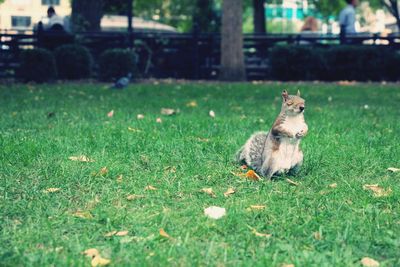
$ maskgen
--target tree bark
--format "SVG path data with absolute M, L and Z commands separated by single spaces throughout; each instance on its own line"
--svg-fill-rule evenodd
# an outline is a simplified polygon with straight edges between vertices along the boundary
M 266 1 L 262 0 L 253 0 L 253 15 L 254 33 L 256 33 L 261 34 L 266 33 L 266 23 L 264 2 Z
M 242 0 L 223 0 L 222 7 L 222 18 L 221 41 L 221 60 L 220 79 L 227 81 L 242 81 L 246 79 L 245 71 L 245 67 L 243 49 L 242 17 L 243 6 L 242 5 Z
M 104 4 L 103 0 L 72 0 L 72 13 L 71 17 L 74 31 L 98 31 L 102 28 L 100 28 L 101 19 L 103 15 L 103 10 Z

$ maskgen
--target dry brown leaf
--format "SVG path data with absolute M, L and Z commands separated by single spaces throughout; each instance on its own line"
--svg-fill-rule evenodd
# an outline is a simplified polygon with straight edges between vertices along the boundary
M 322 240 L 322 234 L 318 231 L 317 231 L 313 233 L 313 237 L 317 240 Z
M 215 118 L 215 116 L 216 116 L 214 111 L 212 110 L 209 111 L 209 115 L 211 118 Z
M 373 259 L 368 257 L 365 257 L 361 259 L 361 264 L 365 267 L 376 267 L 380 266 L 380 263 L 377 261 Z
M 109 237 L 113 236 L 118 232 L 114 230 L 114 231 L 109 232 L 104 235 L 105 237 Z
M 91 262 L 91 266 L 93 267 L 100 266 L 104 266 L 108 265 L 111 261 L 109 259 L 103 258 L 99 255 L 95 257 L 94 257 Z
M 256 229 L 252 228 L 252 233 L 256 236 L 260 237 L 264 237 L 268 238 L 272 236 L 271 234 L 261 233 L 256 231 Z
M 198 105 L 196 101 L 191 101 L 187 103 L 186 106 L 189 107 L 197 107 Z
M 250 209 L 255 210 L 262 210 L 266 208 L 266 206 L 264 205 L 252 205 L 251 204 Z
M 123 179 L 123 175 L 121 174 L 117 176 L 116 180 L 118 183 L 122 183 Z
M 91 249 L 88 249 L 82 252 L 82 254 L 83 254 L 91 258 L 93 258 L 101 254 L 99 252 L 98 250 L 94 248 L 89 248 Z
M 285 180 L 290 184 L 296 186 L 298 186 L 300 184 L 288 178 Z
M 210 140 L 211 139 L 198 137 L 197 140 L 201 142 L 209 142 Z
M 162 123 L 162 119 L 161 118 L 157 118 L 156 121 L 158 123 Z
M 246 177 L 247 178 L 254 181 L 258 181 L 260 180 L 260 176 L 253 170 L 249 170 L 248 172 L 247 170 Z
M 46 193 L 52 193 L 57 192 L 61 190 L 60 188 L 48 188 L 43 191 Z
M 163 228 L 160 228 L 159 231 L 160 236 L 167 238 L 171 238 L 169 234 L 167 233 L 166 232 Z
M 371 184 L 369 185 L 367 184 L 363 186 L 364 191 L 365 190 L 371 190 L 373 192 L 373 196 L 376 197 L 385 197 L 391 194 L 392 191 L 391 188 L 385 189 L 381 187 L 377 184 Z
M 207 194 L 212 197 L 216 197 L 216 194 L 214 193 L 212 188 L 205 188 L 201 189 L 201 192 L 203 192 Z
M 108 172 L 108 168 L 106 167 L 102 167 L 99 172 L 99 175 L 106 175 Z
M 115 236 L 124 236 L 128 235 L 129 231 L 119 231 L 115 233 Z
M 81 156 L 71 156 L 68 158 L 72 161 L 88 162 L 93 162 L 95 161 L 91 159 L 84 155 L 79 155 Z
M 225 197 L 229 197 L 228 196 L 235 193 L 236 192 L 234 188 L 228 188 L 226 192 L 224 194 Z
M 280 266 L 281 267 L 295 267 L 295 265 L 293 264 L 287 264 L 285 263 Z
M 168 108 L 161 108 L 161 114 L 164 115 L 170 116 L 176 114 L 177 112 L 176 110 Z
M 140 195 L 130 194 L 132 195 L 128 195 L 126 199 L 129 200 L 134 200 L 146 197 L 144 195 Z
M 333 183 L 328 186 L 331 188 L 337 188 L 337 183 Z
M 142 114 L 137 114 L 137 119 L 142 120 L 140 119 L 144 119 L 144 115 Z
M 93 215 L 88 211 L 77 211 L 71 215 L 73 215 L 73 216 L 85 219 L 92 219 L 93 217 Z
M 142 130 L 130 127 L 128 127 L 128 131 L 135 132 L 142 132 Z
M 400 169 L 398 168 L 391 167 L 387 169 L 388 171 L 393 172 L 400 172 Z
M 155 186 L 149 185 L 145 187 L 145 190 L 157 190 L 157 188 L 153 187 Z
M 114 113 L 114 110 L 111 110 L 111 111 L 107 113 L 107 115 L 109 118 L 113 117 Z

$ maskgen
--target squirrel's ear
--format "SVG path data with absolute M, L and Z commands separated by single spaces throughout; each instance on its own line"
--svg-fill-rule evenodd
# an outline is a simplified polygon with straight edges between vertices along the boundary
M 297 96 L 299 96 L 300 98 L 301 93 L 300 95 L 300 90 L 297 91 Z
M 282 93 L 283 100 L 286 101 L 287 100 L 289 95 L 288 94 L 288 93 L 285 89 Z

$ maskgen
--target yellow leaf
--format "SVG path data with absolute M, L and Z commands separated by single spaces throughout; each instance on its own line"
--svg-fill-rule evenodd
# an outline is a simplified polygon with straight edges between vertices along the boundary
M 160 228 L 159 231 L 160 236 L 167 238 L 171 238 L 169 234 L 165 232 L 166 231 L 162 228 Z
M 109 264 L 110 262 L 110 260 L 105 258 L 103 258 L 99 255 L 95 257 L 94 257 L 91 262 L 91 266 L 93 267 L 100 266 L 105 266 Z
M 249 170 L 248 172 L 247 170 L 246 177 L 249 179 L 254 181 L 258 181 L 260 180 L 260 176 L 253 170 Z
M 266 206 L 264 205 L 252 205 L 251 204 L 250 209 L 255 210 L 262 210 L 266 208 Z
M 134 132 L 142 132 L 140 129 L 132 128 L 133 127 L 128 127 L 128 130 Z
M 380 263 L 377 261 L 373 259 L 368 257 L 365 257 L 361 259 L 361 264 L 365 267 L 376 267 L 380 266 Z
M 105 175 L 109 172 L 108 171 L 107 167 L 104 167 L 100 169 L 99 174 L 101 175 Z
M 146 197 L 143 195 L 138 195 L 132 194 L 127 196 L 127 200 L 134 200 Z
M 91 249 L 88 249 L 82 252 L 82 254 L 84 254 L 89 257 L 92 258 L 96 257 L 96 256 L 100 255 L 98 250 L 94 248 L 89 248 Z
M 114 230 L 114 231 L 109 232 L 104 235 L 105 237 L 109 237 L 113 236 L 118 232 Z
M 333 183 L 328 186 L 331 188 L 337 188 L 337 183 Z
M 295 265 L 293 264 L 287 264 L 285 263 L 280 266 L 281 267 L 295 267 Z
M 317 231 L 313 233 L 313 237 L 317 240 L 322 240 L 322 234 L 318 231 Z
M 292 180 L 287 178 L 286 181 L 290 184 L 296 186 L 298 186 L 300 184 Z
M 73 215 L 73 216 L 85 219 L 91 219 L 93 218 L 92 214 L 88 211 L 77 211 L 71 215 Z
M 113 117 L 114 113 L 114 110 L 111 110 L 111 111 L 107 113 L 107 115 L 109 118 Z
M 157 188 L 153 187 L 155 186 L 149 185 L 145 187 L 145 190 L 157 190 Z
M 207 194 L 212 197 L 216 197 L 215 193 L 214 193 L 212 188 L 204 188 L 202 189 L 201 190 L 201 191 Z
M 186 106 L 189 107 L 197 107 L 198 105 L 196 101 L 191 101 L 187 103 Z
M 124 236 L 128 235 L 129 231 L 119 231 L 115 233 L 115 236 Z
M 123 179 L 123 175 L 121 174 L 117 176 L 116 180 L 118 183 L 122 183 Z
M 254 232 L 252 233 L 259 237 L 266 237 L 267 238 L 273 236 L 271 234 L 261 233 L 257 232 L 254 228 L 252 232 Z
M 226 192 L 224 194 L 225 197 L 229 197 L 228 196 L 235 193 L 236 191 L 235 192 L 234 188 L 228 188 Z
M 52 193 L 62 190 L 59 188 L 47 188 L 47 189 L 43 191 L 46 193 Z
M 79 155 L 81 156 L 71 156 L 68 158 L 72 161 L 88 162 L 93 162 L 95 161 L 91 159 L 84 155 Z
M 365 190 L 371 190 L 373 192 L 373 196 L 376 197 L 384 197 L 388 196 L 392 192 L 391 188 L 385 189 L 381 187 L 377 184 L 371 184 L 369 185 L 367 184 L 363 186 L 364 191 Z
M 142 120 L 140 119 L 144 119 L 144 115 L 142 114 L 137 114 L 137 119 Z

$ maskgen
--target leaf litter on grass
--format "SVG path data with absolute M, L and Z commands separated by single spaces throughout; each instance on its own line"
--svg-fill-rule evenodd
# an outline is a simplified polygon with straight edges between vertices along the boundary
M 216 197 L 216 195 L 213 190 L 212 188 L 205 188 L 201 189 L 201 192 L 205 193 L 210 196 L 214 198 Z
M 361 264 L 365 267 L 379 267 L 380 265 L 381 264 L 377 261 L 371 258 L 367 257 L 363 257 L 360 262 L 361 262 Z
M 377 184 L 365 184 L 363 187 L 364 190 L 369 190 L 373 192 L 373 196 L 376 197 L 385 197 L 390 195 L 392 191 L 390 187 L 386 189 L 385 189 L 381 187 Z
M 96 162 L 92 159 L 91 159 L 88 157 L 84 155 L 79 155 L 81 156 L 71 156 L 68 158 L 72 161 L 87 162 Z
M 234 188 L 230 187 L 230 189 L 229 187 L 225 193 L 224 191 L 224 196 L 227 197 L 235 193 L 236 192 Z
M 111 262 L 109 259 L 103 258 L 98 250 L 94 248 L 90 248 L 82 252 L 82 254 L 86 255 L 87 257 L 91 258 L 91 265 L 92 267 L 101 266 L 105 266 L 111 263 Z
M 391 172 L 400 172 L 400 169 L 399 168 L 389 167 L 387 170 Z
M 43 191 L 46 193 L 52 193 L 57 192 L 61 190 L 60 188 L 48 188 Z

